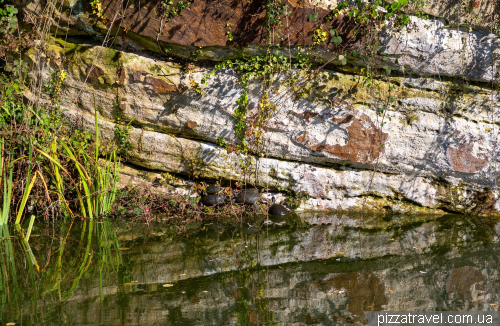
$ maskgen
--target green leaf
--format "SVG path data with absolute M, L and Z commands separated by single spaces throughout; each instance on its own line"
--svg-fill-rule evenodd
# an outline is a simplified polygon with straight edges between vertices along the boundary
M 407 0 L 398 0 L 398 2 L 402 5 L 407 5 L 408 4 Z
M 406 25 L 409 23 L 409 15 L 404 15 L 403 20 L 403 24 Z
M 318 14 L 319 13 L 316 12 L 312 13 L 312 14 L 308 16 L 308 21 L 311 22 L 317 19 L 318 18 Z
M 397 2 L 396 2 L 391 5 L 391 9 L 394 11 L 398 10 L 401 6 L 401 4 Z
M 334 36 L 331 40 L 332 44 L 333 42 L 335 46 L 337 46 L 341 44 L 342 42 L 342 38 L 339 36 L 335 37 Z

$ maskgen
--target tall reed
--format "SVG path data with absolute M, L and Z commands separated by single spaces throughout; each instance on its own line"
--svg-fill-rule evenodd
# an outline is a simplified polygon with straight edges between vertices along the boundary
M 62 148 L 62 153 L 57 153 L 57 138 L 54 136 L 52 147 L 52 153 L 47 153 L 39 149 L 36 150 L 50 161 L 53 167 L 53 171 L 59 195 L 65 203 L 63 182 L 61 172 L 69 173 L 61 164 L 59 157 L 68 159 L 73 162 L 74 167 L 77 171 L 80 182 L 76 186 L 81 216 L 90 218 L 101 217 L 107 214 L 111 209 L 115 199 L 117 190 L 119 169 L 119 160 L 115 151 L 110 152 L 108 159 L 104 163 L 100 163 L 99 158 L 99 130 L 97 116 L 97 111 L 95 116 L 95 140 L 94 153 L 90 154 L 80 151 L 75 151 L 71 145 L 63 141 L 59 141 Z
M 8 222 L 13 186 L 13 168 L 11 164 L 12 159 L 12 155 L 5 155 L 4 137 L 0 137 L 1 146 L 0 155 L 0 185 L 3 185 L 2 198 L 0 210 L 0 225 L 4 225 Z

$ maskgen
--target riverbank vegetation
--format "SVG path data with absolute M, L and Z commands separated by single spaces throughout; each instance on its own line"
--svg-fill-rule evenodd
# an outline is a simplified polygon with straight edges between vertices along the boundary
M 0 93 L 1 103 L 0 126 L 0 181 L 1 187 L 0 226 L 12 222 L 18 224 L 28 215 L 32 221 L 36 217 L 45 219 L 61 216 L 91 218 L 104 216 L 110 212 L 116 194 L 120 160 L 114 150 L 106 152 L 100 151 L 99 130 L 96 119 L 96 131 L 93 135 L 83 129 L 79 121 L 72 121 L 65 116 L 59 101 L 59 94 L 67 73 L 61 68 L 57 69 L 49 76 L 41 76 L 44 63 L 39 65 L 29 64 L 23 58 L 23 54 L 36 48 L 45 50 L 49 45 L 50 32 L 44 31 L 45 25 L 34 26 L 32 31 L 20 28 L 17 17 L 17 10 L 12 4 L 5 4 L 2 11 L 0 30 L 4 38 L 0 51 L 3 61 L 3 70 L 0 76 Z M 61 67 L 61 63 L 49 55 L 45 64 L 50 64 L 51 60 Z M 29 93 L 34 96 L 30 99 L 26 97 Z

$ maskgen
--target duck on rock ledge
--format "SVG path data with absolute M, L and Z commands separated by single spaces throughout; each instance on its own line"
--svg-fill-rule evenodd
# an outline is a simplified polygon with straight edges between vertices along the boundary
M 272 200 L 272 206 L 269 207 L 268 211 L 269 215 L 278 216 L 284 216 L 288 215 L 291 211 L 283 205 L 275 203 L 275 198 L 273 195 Z

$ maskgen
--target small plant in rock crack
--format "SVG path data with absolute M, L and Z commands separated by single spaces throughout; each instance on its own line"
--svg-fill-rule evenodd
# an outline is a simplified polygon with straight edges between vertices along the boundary
M 328 32 L 327 32 L 323 30 L 323 25 L 320 25 L 315 29 L 313 39 L 315 45 L 321 45 L 325 43 L 328 37 Z
M 190 85 L 194 92 L 201 96 L 205 95 L 204 94 L 203 90 L 200 85 L 194 78 L 192 74 L 190 74 L 189 77 Z
M 162 176 L 164 180 L 167 184 L 172 183 L 178 180 L 176 177 L 171 174 L 167 172 L 165 172 L 160 175 Z
M 186 66 L 185 71 L 188 75 L 189 80 L 190 84 L 191 87 L 194 92 L 201 96 L 205 94 L 204 93 L 200 85 L 195 79 L 192 73 L 198 68 L 194 65 L 195 64 L 189 63 Z
M 56 69 L 52 74 L 52 76 L 50 80 L 45 84 L 46 92 L 52 99 L 53 102 L 57 102 L 63 81 L 66 79 L 67 75 L 65 71 L 61 69 Z
M 164 18 L 168 20 L 177 16 L 183 15 L 182 14 L 182 12 L 187 6 L 193 2 L 193 0 L 178 1 L 175 5 L 175 0 L 163 0 L 159 2 L 159 9 L 160 13 Z
M 308 16 L 308 21 L 310 22 L 314 22 L 313 35 L 313 44 L 317 46 L 319 46 L 324 45 L 328 38 L 328 32 L 324 30 L 324 26 L 318 22 L 318 14 L 319 13 L 315 12 Z
M 126 157 L 127 156 L 129 151 L 133 149 L 129 141 L 129 139 L 130 125 L 135 118 L 135 117 L 125 126 L 121 127 L 119 124 L 121 123 L 121 119 L 117 117 L 117 122 L 115 130 L 115 141 L 119 151 Z
M 98 0 L 91 0 L 90 3 L 90 4 L 92 8 L 92 14 L 96 17 L 100 19 L 102 19 L 104 18 L 102 9 L 102 5 L 100 1 Z
M 299 208 L 301 204 L 305 203 L 310 197 L 308 191 L 305 191 L 295 192 L 286 188 L 282 186 L 278 186 L 277 189 L 282 192 L 285 192 L 287 196 L 285 199 L 285 204 L 293 210 Z
M 297 192 L 294 193 L 290 191 L 287 191 L 288 195 L 285 200 L 286 205 L 293 209 L 293 210 L 299 208 L 301 204 L 305 203 L 310 197 L 309 193 L 307 191 Z
M 412 125 L 412 124 L 420 119 L 420 117 L 414 112 L 406 112 L 405 115 L 405 121 L 408 125 Z
M 203 53 L 202 47 L 200 45 L 199 49 L 192 52 L 191 53 L 191 59 L 194 61 L 198 61 L 199 59 L 199 55 L 200 57 Z
M 336 46 L 339 46 L 342 42 L 342 38 L 337 30 L 338 29 L 330 29 L 330 34 L 332 37 L 330 41 Z
M 217 144 L 225 149 L 228 154 L 233 153 L 238 153 L 238 149 L 237 146 L 234 146 L 226 143 L 224 139 L 222 137 L 218 137 L 217 140 Z
M 227 29 L 228 27 L 228 32 L 227 30 L 226 34 L 228 37 L 229 41 L 233 41 L 234 39 L 234 35 L 232 34 L 230 28 L 231 30 L 231 24 L 228 22 L 226 25 Z

